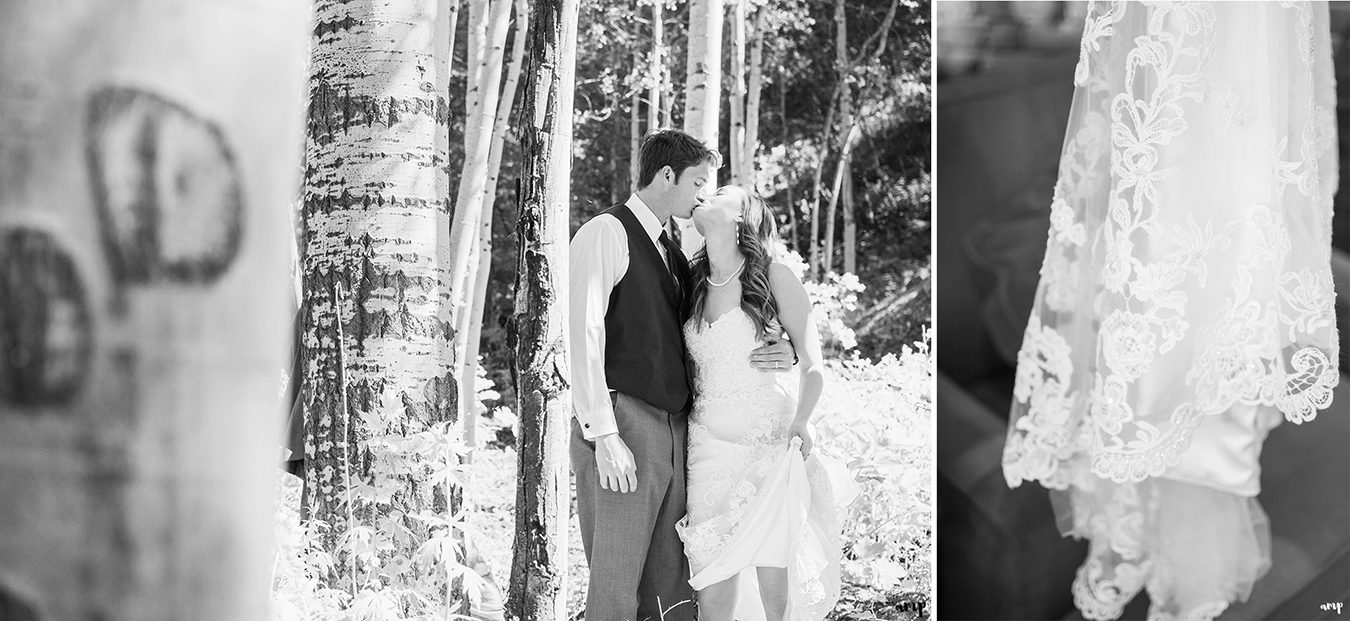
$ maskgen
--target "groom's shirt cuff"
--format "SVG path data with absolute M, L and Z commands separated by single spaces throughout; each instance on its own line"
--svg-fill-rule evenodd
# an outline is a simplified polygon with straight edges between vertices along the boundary
M 588 440 L 594 440 L 600 436 L 618 432 L 615 416 L 612 408 L 603 408 L 586 412 L 576 412 L 576 417 L 581 427 L 583 437 Z

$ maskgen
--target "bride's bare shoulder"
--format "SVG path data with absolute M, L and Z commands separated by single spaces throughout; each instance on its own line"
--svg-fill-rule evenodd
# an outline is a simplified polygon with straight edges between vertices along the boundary
M 785 263 L 774 261 L 769 265 L 768 274 L 771 288 L 777 291 L 804 289 L 801 279 L 795 271 Z

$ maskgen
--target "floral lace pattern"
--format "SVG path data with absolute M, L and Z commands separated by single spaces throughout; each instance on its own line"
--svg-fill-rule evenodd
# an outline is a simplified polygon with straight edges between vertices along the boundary
M 1291 423 L 1308 422 L 1329 405 L 1340 375 L 1330 258 L 1331 197 L 1336 186 L 1334 101 L 1326 7 L 1317 3 L 1093 2 L 1088 11 L 1074 81 L 1077 87 L 1050 211 L 1049 239 L 1035 302 L 1019 353 L 1012 416 L 1002 464 L 1009 486 L 1032 480 L 1073 497 L 1077 534 L 1093 539 L 1093 550 L 1073 586 L 1075 601 L 1089 619 L 1111 619 L 1141 588 L 1166 601 L 1150 554 L 1129 543 L 1158 508 L 1118 492 L 1173 472 L 1186 457 L 1200 426 L 1232 424 L 1225 414 L 1239 405 L 1275 408 Z M 1150 619 L 1208 619 L 1229 605 L 1215 599 L 1178 609 L 1163 600 Z M 1254 29 L 1272 34 L 1258 47 L 1236 34 Z
M 1074 76 L 1076 86 L 1085 86 L 1093 75 L 1089 60 L 1093 55 L 1101 51 L 1101 39 L 1111 37 L 1114 33 L 1113 25 L 1124 17 L 1126 2 L 1118 0 L 1110 2 L 1091 2 L 1086 15 L 1084 32 L 1081 40 L 1080 57 Z M 1098 9 L 1103 5 L 1107 7 L 1104 11 Z

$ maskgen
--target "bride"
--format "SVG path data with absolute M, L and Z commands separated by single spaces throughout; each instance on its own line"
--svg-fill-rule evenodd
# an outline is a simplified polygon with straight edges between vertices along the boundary
M 677 526 L 689 557 L 701 620 L 764 619 L 820 620 L 833 607 L 839 596 L 840 521 L 831 474 L 842 469 L 815 454 L 809 422 L 825 384 L 821 348 L 806 288 L 788 267 L 773 261 L 772 250 L 776 237 L 773 215 L 761 200 L 738 187 L 724 186 L 693 214 L 694 222 L 707 244 L 694 258 L 690 318 L 683 329 L 694 370 L 694 404 L 689 425 L 687 515 Z M 799 358 L 800 387 L 794 391 L 790 379 L 760 372 L 749 366 L 750 352 L 781 327 L 786 330 Z M 840 487 L 847 487 L 846 477 L 837 477 Z

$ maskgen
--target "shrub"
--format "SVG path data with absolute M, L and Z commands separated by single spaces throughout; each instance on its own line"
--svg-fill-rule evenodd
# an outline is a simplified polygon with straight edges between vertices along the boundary
M 862 358 L 827 363 L 842 388 L 827 389 L 816 418 L 817 434 L 823 450 L 845 461 L 861 487 L 860 495 L 849 507 L 844 529 L 845 557 L 842 567 L 845 580 L 879 595 L 902 593 L 928 594 L 932 581 L 932 475 L 931 454 L 932 368 L 927 336 L 923 341 L 903 348 L 899 355 L 888 354 L 875 364 Z

